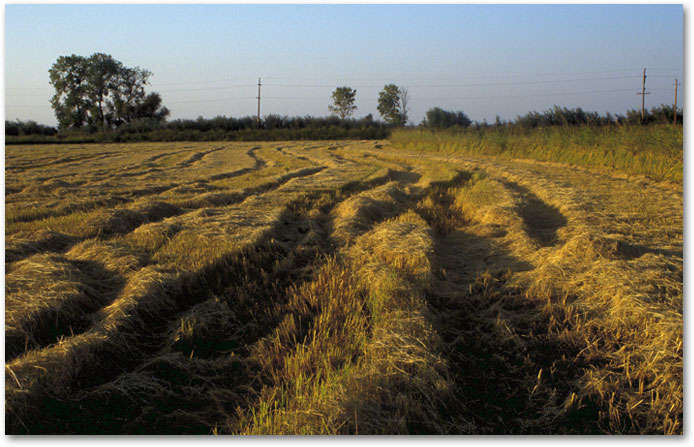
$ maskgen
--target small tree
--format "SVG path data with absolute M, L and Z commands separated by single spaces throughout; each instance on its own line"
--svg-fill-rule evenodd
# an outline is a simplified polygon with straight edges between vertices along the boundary
M 339 116 L 343 120 L 349 117 L 357 108 L 354 104 L 356 94 L 356 90 L 346 86 L 336 88 L 332 94 L 333 104 L 329 106 L 329 110 Z
M 387 84 L 379 94 L 377 109 L 385 121 L 393 125 L 404 125 L 407 120 L 407 104 L 409 100 L 409 96 L 406 90 L 393 84 Z
M 401 121 L 403 125 L 406 125 L 409 119 L 408 117 L 409 107 L 409 99 L 410 99 L 408 90 L 401 86 L 399 89 L 400 95 L 399 93 Z

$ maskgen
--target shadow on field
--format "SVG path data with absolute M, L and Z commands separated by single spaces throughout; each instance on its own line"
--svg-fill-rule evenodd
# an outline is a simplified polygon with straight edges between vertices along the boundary
M 526 188 L 514 182 L 508 181 L 505 183 L 510 189 L 519 194 L 525 199 L 519 206 L 517 211 L 523 220 L 525 229 L 529 236 L 541 246 L 546 247 L 555 245 L 559 242 L 557 234 L 557 230 L 567 224 L 566 219 L 557 207 L 547 204 Z
M 442 354 L 452 375 L 457 403 L 453 408 L 442 408 L 442 419 L 449 421 L 451 427 L 458 427 L 461 434 L 580 434 L 599 433 L 597 408 L 587 401 L 582 408 L 565 411 L 564 404 L 573 392 L 579 392 L 576 382 L 590 365 L 578 365 L 576 358 L 581 348 L 560 341 L 557 330 L 551 330 L 550 316 L 541 306 L 552 297 L 532 297 L 524 290 L 509 283 L 513 274 L 533 268 L 530 264 L 513 256 L 491 240 L 468 233 L 462 226 L 437 239 L 432 261 L 439 266 L 437 278 L 426 298 L 432 317 L 431 323 L 443 341 Z
M 654 248 L 639 244 L 634 244 L 620 240 L 614 241 L 616 254 L 619 259 L 628 260 L 636 259 L 647 253 L 669 257 L 676 257 L 683 258 L 683 250 L 671 250 Z

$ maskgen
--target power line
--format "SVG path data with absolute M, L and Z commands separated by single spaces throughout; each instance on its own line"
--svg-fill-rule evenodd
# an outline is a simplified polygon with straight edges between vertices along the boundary
M 430 84 L 420 85 L 408 85 L 408 87 L 445 88 L 478 87 L 494 87 L 506 85 L 543 85 L 554 83 L 589 82 L 607 80 L 620 80 L 636 78 L 636 74 L 622 76 L 606 76 L 602 77 L 523 81 L 474 83 Z M 531 96 L 555 96 L 585 94 L 612 93 L 631 91 L 631 89 L 604 89 L 602 90 L 592 90 L 549 92 L 515 95 L 501 95 L 445 97 L 419 96 L 415 97 L 416 101 L 449 100 L 467 100 L 517 98 L 527 98 Z M 260 116 L 260 89 L 261 85 L 273 87 L 320 88 L 333 88 L 336 84 L 301 84 L 279 83 L 262 84 L 258 79 L 258 96 L 254 97 L 246 96 L 200 99 L 165 101 L 170 105 L 192 103 L 244 101 L 258 99 L 258 116 Z M 231 90 L 242 87 L 247 88 L 253 84 L 234 84 L 225 86 L 206 87 L 164 90 L 164 93 L 171 92 L 193 92 Z M 264 99 L 276 101 L 328 101 L 328 97 L 290 96 L 265 96 Z M 28 105 L 14 105 L 6 104 L 7 108 L 45 108 L 48 106 Z M 41 94 L 6 94 L 5 97 L 46 97 Z M 660 91 L 671 90 L 671 87 L 655 87 L 650 90 Z M 588 73 L 605 73 L 622 72 L 627 70 L 614 70 L 601 72 L 585 72 Z M 641 95 L 650 94 L 645 92 L 645 70 L 644 68 L 643 81 L 643 89 Z M 292 79 L 286 78 L 269 77 L 265 79 Z M 372 84 L 367 87 L 380 87 L 380 84 Z M 22 87 L 17 87 L 13 90 L 30 89 Z M 666 77 L 663 75 L 651 75 L 655 77 Z M 642 97 L 642 111 L 644 108 L 644 102 Z M 356 85 L 363 87 L 368 85 Z M 208 82 L 219 82 L 223 80 Z
M 492 99 L 509 99 L 516 98 L 541 97 L 571 95 L 613 93 L 620 93 L 632 91 L 634 89 L 626 88 L 624 89 L 590 90 L 576 91 L 569 91 L 542 93 L 537 93 L 521 95 L 495 95 L 473 96 L 448 96 L 444 97 L 418 96 L 414 98 L 416 101 L 429 100 L 454 100 L 458 101 L 469 100 Z M 246 101 L 257 100 L 257 97 L 229 97 L 205 99 L 186 100 L 176 101 L 168 101 L 165 103 L 169 105 L 195 103 L 216 102 Z M 263 99 L 268 100 L 282 101 L 286 100 L 291 101 L 329 101 L 329 98 L 323 97 L 293 97 L 263 96 Z M 50 106 L 21 105 L 12 105 L 8 107 L 26 107 L 43 108 Z M 653 88 L 652 90 L 666 90 L 671 91 L 671 88 Z
M 503 79 L 512 77 L 518 79 L 512 75 L 506 76 L 490 76 L 451 78 L 402 79 L 398 82 L 427 81 L 425 85 L 409 85 L 409 87 L 451 87 L 513 85 L 536 84 L 571 82 L 628 79 L 637 77 L 633 75 L 563 79 L 552 79 L 525 81 L 514 81 L 483 83 L 468 83 L 434 84 L 438 82 L 465 79 Z M 367 83 L 354 85 L 357 87 L 381 87 L 384 81 L 374 78 L 346 78 L 342 79 L 312 78 L 270 77 L 266 77 L 266 79 L 301 81 L 320 81 L 324 84 L 276 83 L 264 84 L 270 86 L 307 88 L 312 87 L 335 87 L 335 83 L 354 81 L 371 81 Z M 198 85 L 202 82 L 207 83 L 228 82 L 237 80 L 242 78 L 227 78 L 225 79 L 168 83 L 150 83 L 149 85 L 155 88 L 164 87 L 170 85 Z M 223 86 L 170 89 L 163 88 L 163 91 L 195 91 L 218 90 L 239 87 L 250 87 L 255 85 L 248 83 Z M 590 72 L 573 73 L 533 74 L 521 75 L 535 78 L 540 77 L 566 75 L 570 74 L 575 75 L 610 73 L 619 73 L 633 71 L 629 69 L 621 69 Z M 6 87 L 5 90 L 52 90 L 52 87 Z M 672 75 L 650 75 L 654 77 L 663 77 L 672 78 Z M 334 81 L 334 83 L 325 84 L 326 81 Z
M 6 94 L 5 97 L 43 97 L 50 96 L 49 94 Z
M 532 77 L 534 78 L 541 77 L 575 75 L 593 75 L 611 73 L 631 73 L 640 68 L 627 68 L 629 69 L 607 70 L 583 72 L 541 73 L 497 75 L 492 75 L 446 78 L 401 78 L 399 82 L 426 81 L 456 81 L 462 79 L 470 79 L 511 78 L 515 79 L 519 77 Z M 355 81 L 360 82 L 383 82 L 383 78 L 302 78 L 299 79 L 309 82 L 316 81 L 324 81 L 347 82 Z M 296 80 L 299 78 L 293 77 L 280 77 L 266 76 L 266 79 L 277 80 Z
M 498 95 L 476 96 L 448 97 L 416 97 L 416 100 L 420 100 L 424 99 L 429 100 L 467 100 L 490 99 L 526 98 L 532 97 L 553 96 L 593 94 L 630 92 L 633 89 L 613 89 L 609 90 L 576 91 L 563 92 L 541 93 L 537 93 L 521 95 Z
M 167 101 L 166 105 L 167 104 L 179 104 L 186 103 L 209 102 L 217 102 L 243 100 L 255 100 L 257 97 L 225 97 L 227 98 L 222 98 L 200 99 L 193 100 L 171 101 Z
M 620 76 L 612 77 L 590 78 L 564 79 L 552 80 L 517 81 L 505 82 L 481 83 L 432 84 L 432 83 L 417 85 L 408 84 L 407 87 L 411 88 L 426 87 L 430 88 L 433 87 L 438 88 L 481 87 L 486 86 L 493 87 L 505 85 L 533 85 L 553 83 L 582 82 L 590 81 L 589 82 L 605 80 L 613 80 L 634 79 L 640 76 L 630 75 L 632 76 Z M 265 86 L 281 87 L 304 88 L 334 88 L 335 84 L 292 84 L 270 83 Z M 353 87 L 370 88 L 368 87 L 378 88 L 382 86 L 379 84 L 358 84 Z
M 175 89 L 162 89 L 161 92 L 169 92 L 190 91 L 196 91 L 219 90 L 223 90 L 231 88 L 253 87 L 256 85 L 250 84 L 235 84 L 237 85 L 232 85 L 216 87 L 193 88 Z

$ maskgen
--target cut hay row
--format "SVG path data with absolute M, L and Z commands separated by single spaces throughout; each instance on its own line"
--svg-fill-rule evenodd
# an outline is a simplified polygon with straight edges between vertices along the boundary
M 335 215 L 333 237 L 342 244 L 347 244 L 352 240 L 354 234 L 360 234 L 368 230 L 370 226 L 389 217 L 393 217 L 402 211 L 404 202 L 406 198 L 396 182 L 390 182 L 382 186 L 354 196 L 340 204 L 334 211 Z
M 6 277 L 6 306 L 5 351 L 6 361 L 29 349 L 41 346 L 62 336 L 81 331 L 90 321 L 85 317 L 107 303 L 109 293 L 118 288 L 118 280 L 112 277 L 106 272 L 98 272 L 96 265 L 74 262 L 54 254 L 34 255 L 20 262 Z M 42 300 L 37 300 L 35 296 L 43 296 Z

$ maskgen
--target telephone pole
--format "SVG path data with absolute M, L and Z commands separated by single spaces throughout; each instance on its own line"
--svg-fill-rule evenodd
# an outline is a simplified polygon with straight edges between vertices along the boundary
M 677 93 L 679 82 L 678 84 L 678 79 L 675 79 L 675 92 L 674 111 L 674 115 L 673 124 L 676 125 L 677 123 Z
M 641 121 L 643 125 L 644 121 L 645 123 L 645 95 L 650 94 L 650 92 L 646 92 L 645 89 L 646 77 L 646 68 L 644 68 L 643 75 L 643 83 L 642 92 L 637 94 L 642 96 Z
M 261 79 L 259 76 L 258 83 L 258 94 L 257 98 L 258 102 L 257 107 L 257 121 L 259 127 L 260 125 L 260 110 L 261 90 Z

